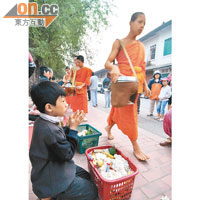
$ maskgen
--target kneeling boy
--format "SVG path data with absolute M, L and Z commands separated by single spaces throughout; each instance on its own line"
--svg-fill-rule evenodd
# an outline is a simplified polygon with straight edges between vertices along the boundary
M 45 81 L 33 86 L 31 92 L 31 97 L 41 114 L 39 118 L 35 121 L 32 140 L 29 154 L 32 166 L 31 177 L 33 192 L 40 198 L 49 198 L 52 200 L 93 200 L 97 198 L 97 189 L 95 185 L 92 181 L 90 175 L 87 171 L 76 165 L 72 159 L 75 153 L 75 149 L 77 145 L 77 133 L 76 128 L 84 120 L 84 113 L 78 111 L 69 118 L 69 127 L 62 128 L 59 124 L 62 120 L 62 117 L 66 114 L 68 106 L 65 101 L 65 91 L 56 83 Z

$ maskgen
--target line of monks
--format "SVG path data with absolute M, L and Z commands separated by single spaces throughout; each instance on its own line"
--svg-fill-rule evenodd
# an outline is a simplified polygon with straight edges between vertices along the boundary
M 92 74 L 92 70 L 84 65 L 84 58 L 82 55 L 78 55 L 80 56 L 74 57 L 74 62 L 75 66 L 70 69 L 69 67 L 66 67 L 66 74 L 63 79 L 63 82 L 66 83 L 70 81 L 70 82 L 74 83 L 76 90 L 75 95 L 67 95 L 66 98 L 67 103 L 68 103 L 73 111 L 74 112 L 76 112 L 78 110 L 82 110 L 85 112 L 83 113 L 88 113 L 88 109 L 87 90 L 87 86 L 90 85 L 90 78 Z

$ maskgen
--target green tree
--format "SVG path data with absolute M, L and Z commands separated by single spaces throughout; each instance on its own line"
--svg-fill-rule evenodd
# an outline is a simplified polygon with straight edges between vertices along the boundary
M 63 76 L 65 67 L 65 63 L 71 64 L 73 60 L 73 55 L 77 55 L 79 51 L 84 50 L 87 56 L 87 60 L 92 64 L 92 59 L 91 52 L 89 48 L 85 43 L 85 39 L 88 31 L 99 32 L 101 28 L 106 28 L 108 25 L 108 15 L 112 12 L 113 0 L 46 0 L 37 0 L 29 2 L 38 2 L 38 7 L 40 10 L 41 5 L 45 3 L 52 4 L 58 4 L 59 8 L 59 15 L 52 23 L 48 28 L 42 27 L 29 27 L 29 48 L 37 66 L 36 71 L 33 76 L 36 81 L 39 75 L 38 73 L 40 65 L 45 65 L 51 67 L 54 71 L 54 73 L 57 78 L 61 78 Z

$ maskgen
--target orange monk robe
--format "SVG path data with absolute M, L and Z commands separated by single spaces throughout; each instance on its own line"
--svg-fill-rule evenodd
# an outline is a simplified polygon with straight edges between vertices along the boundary
M 138 136 L 137 112 L 137 98 L 135 102 L 135 104 L 124 106 L 126 107 L 118 107 L 120 108 L 112 107 L 108 119 L 108 123 L 109 125 L 116 124 L 121 131 L 129 137 L 131 141 L 136 141 Z M 137 75 L 139 82 L 139 84 L 138 93 L 143 92 L 143 85 L 145 78 L 145 53 L 143 44 L 139 41 L 136 41 L 135 43 L 127 45 L 125 47 L 131 60 Z M 125 75 L 128 76 L 134 76 L 132 71 L 129 65 L 129 63 L 124 53 L 123 49 L 121 49 L 116 59 L 117 59 L 120 72 Z
M 90 79 L 92 72 L 92 70 L 86 67 L 82 67 L 81 69 L 77 70 L 76 76 L 75 83 L 76 86 L 81 85 L 83 83 L 85 83 L 85 85 L 80 91 L 81 95 L 80 93 L 79 95 L 79 90 L 78 89 L 76 95 L 71 98 L 70 99 L 71 109 L 72 107 L 73 112 L 77 111 L 78 110 L 82 110 L 85 112 L 83 113 L 88 113 L 88 109 L 87 92 L 87 85 L 90 85 Z M 73 73 L 72 76 L 73 78 Z
M 73 96 L 66 96 L 65 98 L 68 105 L 71 105 L 72 97 Z
M 73 97 L 71 96 L 66 96 L 65 98 L 68 105 L 71 105 L 71 102 Z

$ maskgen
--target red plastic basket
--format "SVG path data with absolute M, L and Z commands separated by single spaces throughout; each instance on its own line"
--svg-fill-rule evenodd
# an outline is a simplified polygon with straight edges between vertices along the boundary
M 112 180 L 108 180 L 103 177 L 96 168 L 93 163 L 90 159 L 88 155 L 91 152 L 95 149 L 105 149 L 113 147 L 111 146 L 100 146 L 98 147 L 94 147 L 87 149 L 85 153 L 88 161 L 88 168 L 93 179 L 98 189 L 98 192 L 100 200 L 118 200 L 118 199 L 122 200 L 126 200 L 130 198 L 131 197 L 134 184 L 135 177 L 138 173 L 138 170 L 136 166 L 125 156 L 121 153 L 121 151 L 116 148 L 117 152 L 117 154 L 121 155 L 124 159 L 128 161 L 129 167 L 135 172 L 131 174 L 121 178 Z

